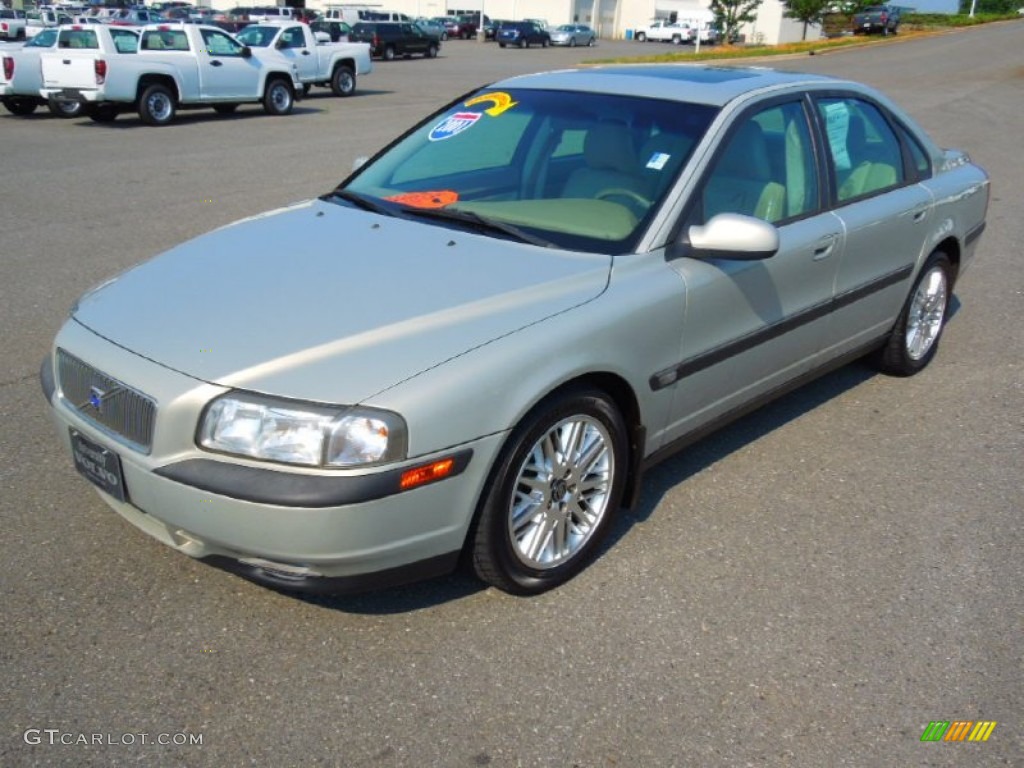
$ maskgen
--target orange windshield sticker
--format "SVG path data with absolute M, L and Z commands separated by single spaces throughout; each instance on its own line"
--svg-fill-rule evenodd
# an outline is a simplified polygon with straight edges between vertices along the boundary
M 484 112 L 492 117 L 496 117 L 517 104 L 508 93 L 502 92 L 494 92 L 477 96 L 465 102 L 463 106 L 468 107 L 483 103 L 490 103 L 493 105 Z
M 442 190 L 438 191 L 427 191 L 404 193 L 384 198 L 387 200 L 418 208 L 439 208 L 449 205 L 458 201 L 459 197 L 457 192 L 450 190 Z

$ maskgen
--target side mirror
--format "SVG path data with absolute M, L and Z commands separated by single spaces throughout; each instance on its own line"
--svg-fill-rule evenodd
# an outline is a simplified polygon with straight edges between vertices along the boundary
M 690 256 L 700 257 L 739 260 L 760 260 L 770 258 L 778 251 L 780 243 L 778 229 L 771 224 L 753 217 L 730 213 L 723 213 L 715 216 L 705 224 L 691 226 L 687 232 Z
M 242 58 L 252 58 L 252 49 L 248 46 L 243 46 L 241 53 Z
M 281 50 L 285 48 L 286 44 L 284 38 L 279 38 L 275 44 L 275 49 Z

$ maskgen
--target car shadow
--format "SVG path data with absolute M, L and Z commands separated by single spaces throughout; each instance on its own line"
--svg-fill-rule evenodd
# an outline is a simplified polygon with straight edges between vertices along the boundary
M 275 118 L 266 113 L 262 106 L 255 104 L 243 104 L 234 112 L 227 114 L 219 114 L 210 108 L 179 111 L 167 126 L 154 127 L 143 123 L 135 110 L 121 112 L 115 120 L 108 122 L 97 122 L 87 118 L 75 118 L 78 126 L 83 127 L 106 129 L 142 129 L 167 128 L 176 126 L 205 125 L 212 123 L 227 123 L 258 118 Z M 305 101 L 297 102 L 291 113 L 280 117 L 285 119 L 320 114 L 322 109 L 312 106 L 301 106 Z

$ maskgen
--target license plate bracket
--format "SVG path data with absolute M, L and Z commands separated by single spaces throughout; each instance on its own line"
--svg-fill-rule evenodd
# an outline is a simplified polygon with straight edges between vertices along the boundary
M 123 503 L 127 498 L 120 456 L 114 451 L 89 439 L 73 428 L 69 428 L 73 460 L 77 471 L 101 490 Z

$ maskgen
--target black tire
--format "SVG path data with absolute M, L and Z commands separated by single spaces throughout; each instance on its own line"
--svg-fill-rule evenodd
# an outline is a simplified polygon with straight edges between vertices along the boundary
M 31 114 L 36 110 L 38 103 L 35 99 L 29 98 L 5 97 L 2 101 L 5 108 L 12 114 L 20 116 L 26 116 Z
M 436 44 L 431 43 L 428 47 L 424 57 L 432 59 L 437 57 L 438 53 L 438 48 Z
M 524 38 L 520 38 L 519 42 L 518 43 L 518 47 L 521 49 L 530 47 L 528 41 Z
M 571 37 L 568 43 L 569 47 L 573 48 L 577 45 L 575 37 Z
M 168 87 L 158 82 L 145 88 L 138 102 L 137 108 L 140 119 L 149 126 L 165 126 L 173 121 L 176 113 L 176 104 L 174 95 Z
M 503 49 L 506 48 L 506 43 L 502 43 L 504 42 L 500 43 L 499 42 L 499 47 Z
M 674 45 L 680 45 L 681 43 L 681 36 L 677 34 L 673 34 L 671 39 L 671 43 Z
M 349 97 L 356 91 L 356 73 L 350 66 L 344 65 L 337 66 L 332 74 L 331 83 L 331 89 L 335 96 L 342 97 Z
M 904 376 L 914 375 L 925 368 L 936 354 L 943 329 L 948 316 L 955 271 L 947 255 L 937 250 L 926 261 L 909 295 L 887 342 L 875 355 L 873 361 L 880 370 L 891 375 Z
M 110 123 L 116 120 L 119 114 L 118 109 L 112 105 L 108 104 L 102 104 L 86 108 L 86 115 L 93 121 L 99 123 Z
M 287 115 L 292 111 L 294 104 L 294 92 L 291 84 L 286 80 L 280 77 L 274 77 L 266 83 L 263 101 L 264 110 L 268 115 L 277 116 Z
M 629 459 L 626 426 L 616 406 L 604 393 L 593 389 L 575 389 L 558 394 L 536 407 L 513 432 L 501 454 L 486 489 L 472 538 L 472 561 L 479 577 L 493 586 L 513 594 L 537 594 L 566 582 L 584 568 L 596 551 L 621 503 Z
M 67 119 L 76 118 L 83 114 L 84 109 L 84 105 L 80 102 L 72 100 L 49 100 L 47 104 L 48 109 L 52 115 L 60 118 Z
M 543 38 L 541 42 L 541 47 L 545 49 L 548 47 L 549 43 L 549 39 L 547 38 Z
M 442 42 L 448 40 L 449 38 L 447 32 L 443 32 L 440 38 Z
M 646 42 L 646 37 L 645 33 L 641 32 L 637 34 L 635 39 L 639 42 Z
M 587 43 L 587 47 L 593 47 L 595 44 L 595 39 L 594 37 L 590 37 Z
M 393 45 L 386 45 L 383 51 L 382 58 L 387 61 L 392 61 L 395 59 L 396 53 L 395 49 Z
M 213 108 L 215 112 L 221 115 L 229 115 L 234 113 L 240 104 L 234 103 L 224 103 L 222 104 L 215 104 Z

